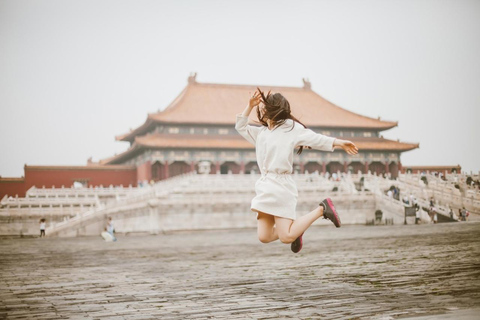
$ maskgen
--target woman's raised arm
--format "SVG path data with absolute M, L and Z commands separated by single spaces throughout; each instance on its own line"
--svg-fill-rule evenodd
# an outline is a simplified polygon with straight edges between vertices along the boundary
M 253 109 L 254 107 L 258 106 L 261 100 L 260 94 L 256 91 L 255 94 L 251 97 L 248 105 L 244 110 L 242 114 L 237 115 L 236 123 L 235 127 L 238 132 L 248 141 L 254 145 L 256 144 L 256 139 L 259 132 L 261 128 L 248 125 L 248 117 Z

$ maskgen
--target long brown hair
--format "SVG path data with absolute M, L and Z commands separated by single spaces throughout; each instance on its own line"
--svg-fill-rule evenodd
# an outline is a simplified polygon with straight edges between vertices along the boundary
M 289 119 L 293 120 L 292 131 L 296 121 L 305 128 L 307 127 L 295 117 L 291 113 L 290 105 L 288 101 L 282 94 L 278 93 L 271 94 L 271 91 L 269 91 L 266 96 L 257 86 L 257 89 L 261 97 L 262 102 L 264 105 L 264 111 L 262 115 L 258 106 L 257 111 L 257 116 L 260 123 L 264 126 L 268 126 L 267 120 L 270 120 L 272 122 L 273 130 L 285 123 Z M 304 146 L 300 146 L 299 151 L 298 149 L 297 154 L 302 153 Z

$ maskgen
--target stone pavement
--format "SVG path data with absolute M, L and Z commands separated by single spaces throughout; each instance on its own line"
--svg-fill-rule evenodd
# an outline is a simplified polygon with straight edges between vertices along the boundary
M 408 318 L 435 319 L 436 315 L 444 319 L 475 319 L 480 306 L 480 223 L 451 223 L 434 225 L 378 226 L 311 227 L 305 235 L 304 249 L 298 254 L 291 253 L 289 247 L 280 243 L 262 244 L 257 241 L 255 230 L 183 232 L 154 236 L 120 236 L 117 243 L 106 243 L 100 237 L 28 239 L 0 239 L 0 319 L 385 319 Z

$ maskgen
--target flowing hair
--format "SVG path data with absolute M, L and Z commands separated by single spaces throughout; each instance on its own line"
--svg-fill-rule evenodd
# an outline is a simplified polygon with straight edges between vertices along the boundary
M 266 95 L 265 95 L 257 86 L 257 89 L 261 97 L 262 102 L 264 105 L 264 111 L 261 115 L 260 108 L 256 108 L 258 120 L 263 126 L 268 126 L 267 120 L 270 120 L 272 122 L 273 130 L 282 125 L 289 119 L 293 120 L 292 131 L 297 121 L 300 124 L 305 128 L 307 127 L 295 117 L 291 113 L 290 105 L 288 101 L 284 96 L 279 93 L 271 94 L 270 90 Z M 301 154 L 305 146 L 300 146 L 296 154 Z

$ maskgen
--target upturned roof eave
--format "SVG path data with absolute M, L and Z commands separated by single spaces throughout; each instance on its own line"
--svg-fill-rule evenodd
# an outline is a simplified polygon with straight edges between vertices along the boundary
M 411 146 L 413 147 L 399 148 L 381 149 L 367 148 L 363 148 L 359 151 L 374 151 L 383 150 L 388 152 L 392 151 L 393 152 L 405 152 L 413 150 L 419 148 L 416 146 Z
M 104 165 L 114 165 L 118 163 L 118 161 L 122 161 L 132 153 L 141 149 L 144 148 L 143 145 L 134 142 L 130 148 L 125 151 L 106 160 L 103 164 Z
M 158 115 L 169 111 L 175 108 L 176 105 L 182 100 L 191 84 L 189 83 L 173 101 L 163 110 L 157 113 L 148 114 L 146 121 L 140 126 L 133 130 L 128 133 L 120 135 L 115 137 L 117 141 L 124 141 L 133 142 L 135 139 L 135 137 L 148 131 L 148 130 L 152 124 L 159 123 L 158 119 L 155 119 L 155 115 Z
M 135 129 L 127 133 L 121 135 L 115 136 L 116 141 L 124 141 L 133 142 L 136 136 L 146 133 L 153 123 L 155 125 L 155 121 L 151 118 L 151 114 L 148 114 L 147 118 L 143 124 Z

